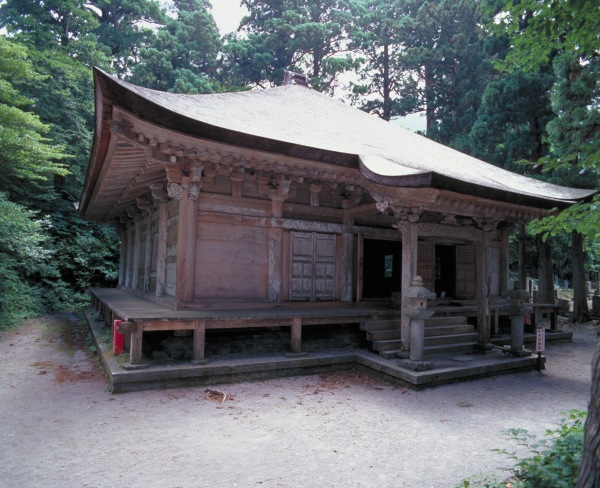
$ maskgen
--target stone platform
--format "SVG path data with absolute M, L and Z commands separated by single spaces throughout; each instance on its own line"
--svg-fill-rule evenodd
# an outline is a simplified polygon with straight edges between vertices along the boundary
M 418 372 L 400 367 L 397 359 L 383 359 L 379 355 L 363 349 L 314 351 L 298 357 L 278 354 L 243 356 L 224 356 L 212 358 L 207 364 L 196 365 L 189 362 L 175 362 L 167 364 L 143 364 L 137 369 L 125 369 L 126 356 L 114 356 L 107 341 L 108 329 L 102 322 L 94 321 L 91 308 L 86 315 L 107 375 L 110 389 L 114 393 L 188 386 L 203 386 L 288 376 L 316 374 L 337 370 L 360 369 L 369 371 L 388 381 L 416 390 L 459 381 L 471 380 L 496 375 L 538 370 L 538 355 L 520 358 L 504 354 L 500 349 L 496 348 L 484 355 L 474 354 L 451 354 L 427 358 L 435 364 L 432 370 Z M 542 355 L 540 367 L 544 368 L 546 358 Z M 561 340 L 570 340 L 566 336 Z

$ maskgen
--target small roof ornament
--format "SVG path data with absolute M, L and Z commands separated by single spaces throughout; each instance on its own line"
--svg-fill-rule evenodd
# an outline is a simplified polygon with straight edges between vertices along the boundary
M 311 88 L 310 78 L 304 74 L 292 72 L 284 69 L 283 85 L 290 85 L 294 84 L 304 86 L 308 88 Z

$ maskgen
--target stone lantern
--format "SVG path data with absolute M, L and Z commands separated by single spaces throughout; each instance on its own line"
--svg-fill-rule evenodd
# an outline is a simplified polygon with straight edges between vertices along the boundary
M 516 356 L 522 357 L 531 355 L 531 351 L 524 349 L 524 328 L 525 316 L 533 312 L 533 307 L 529 306 L 530 294 L 524 289 L 519 281 L 515 281 L 512 289 L 507 292 L 505 296 L 509 299 L 509 305 L 503 308 L 511 317 L 511 340 L 510 349 L 506 349 L 507 352 Z
M 420 361 L 423 359 L 424 341 L 424 320 L 431 317 L 436 312 L 433 310 L 427 310 L 427 306 L 428 300 L 436 297 L 436 294 L 431 292 L 423 286 L 423 282 L 421 277 L 417 275 L 413 279 L 411 286 L 405 291 L 406 303 L 404 313 L 411 318 L 410 341 L 410 359 L 413 361 Z

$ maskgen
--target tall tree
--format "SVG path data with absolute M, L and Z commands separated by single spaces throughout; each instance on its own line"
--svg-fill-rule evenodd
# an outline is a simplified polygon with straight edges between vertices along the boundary
M 68 167 L 70 176 L 56 175 L 55 186 L 58 191 L 67 193 L 73 199 L 78 198 L 91 140 L 93 113 L 93 87 L 91 65 L 108 66 L 107 48 L 99 43 L 95 31 L 99 25 L 96 14 L 82 2 L 71 0 L 64 2 L 45 2 L 9 0 L 0 8 L 0 26 L 4 26 L 12 37 L 27 46 L 30 58 L 39 72 L 47 76 L 42 80 L 17 80 L 14 85 L 24 95 L 35 102 L 35 111 L 41 121 L 50 126 L 49 137 L 58 145 L 69 147 L 69 155 L 64 161 Z
M 99 24 L 96 14 L 83 2 L 79 0 L 50 0 L 46 1 L 32 0 L 6 0 L 0 7 L 0 26 L 5 28 L 12 33 L 20 33 L 21 39 L 29 44 L 46 47 L 58 44 L 64 47 L 73 42 L 77 42 L 86 36 L 92 34 Z
M 64 176 L 69 171 L 61 161 L 64 157 L 64 146 L 55 145 L 47 136 L 51 128 L 31 112 L 35 102 L 19 92 L 18 84 L 40 82 L 48 78 L 36 72 L 25 46 L 4 37 L 0 37 L 0 289 L 0 329 L 15 325 L 25 318 L 43 312 L 46 306 L 44 289 L 39 283 L 40 279 L 56 275 L 56 268 L 48 262 L 53 254 L 49 249 L 48 220 L 26 207 L 34 195 L 46 199 L 53 199 L 52 180 L 56 175 Z
M 18 88 L 19 84 L 27 83 L 32 84 L 46 81 L 47 77 L 36 72 L 26 47 L 12 40 L 0 36 L 0 190 L 15 200 L 26 200 L 30 198 L 29 192 L 34 188 L 47 199 L 48 193 L 47 182 L 56 176 L 65 176 L 68 171 L 63 161 L 65 147 L 52 142 L 48 137 L 51 127 L 42 122 L 38 116 L 31 112 L 34 101 L 21 93 Z
M 352 56 L 348 53 L 348 31 L 353 20 L 356 0 L 242 0 L 242 4 L 249 10 L 249 14 L 242 20 L 240 29 L 247 37 L 243 39 L 230 39 L 226 48 L 226 56 L 236 69 L 238 78 L 248 84 L 260 84 L 266 82 L 279 85 L 283 79 L 283 70 L 290 70 L 302 72 L 311 78 L 312 86 L 318 90 L 332 92 L 335 88 L 339 74 L 351 68 L 354 63 Z M 248 59 L 252 59 L 252 63 L 247 63 Z
M 141 50 L 141 58 L 132 71 L 130 81 L 154 89 L 187 93 L 208 93 L 219 90 L 217 80 L 218 57 L 222 47 L 220 36 L 210 10 L 210 3 L 205 0 L 175 0 L 174 4 L 176 17 L 169 19 L 164 27 L 159 30 L 149 46 Z
M 141 49 L 149 44 L 155 35 L 152 28 L 164 24 L 166 17 L 160 3 L 155 0 L 93 0 L 85 4 L 94 8 L 99 25 L 95 30 L 101 43 L 110 49 L 111 64 L 120 77 L 126 76 L 133 67 L 138 63 Z
M 573 185 L 585 187 L 595 183 L 596 188 L 600 187 L 600 152 L 598 148 L 600 144 L 600 90 L 597 86 L 600 80 L 600 58 L 594 58 L 584 65 L 573 53 L 564 53 L 556 57 L 553 62 L 556 79 L 552 92 L 552 104 L 556 117 L 547 125 L 549 137 L 553 144 L 553 158 L 547 166 L 554 169 L 554 176 Z M 591 230 L 592 235 L 600 233 L 600 229 L 597 222 L 579 224 L 572 233 L 574 296 L 574 303 L 572 319 L 575 323 L 589 321 L 589 311 L 585 286 L 585 257 L 584 242 L 581 227 Z
M 423 102 L 419 97 L 416 73 L 409 70 L 403 60 L 407 47 L 405 43 L 408 30 L 407 25 L 412 25 L 410 17 L 412 2 L 398 2 L 391 0 L 366 0 L 362 5 L 362 9 L 352 33 L 352 47 L 358 51 L 365 61 L 358 70 L 358 81 L 351 84 L 354 102 L 358 102 L 361 109 L 377 115 L 385 120 L 415 112 L 422 108 Z
M 476 119 L 483 89 L 492 69 L 484 50 L 487 33 L 481 28 L 486 18 L 478 8 L 478 3 L 471 0 L 414 0 L 415 5 L 412 11 L 412 20 L 406 56 L 408 67 L 417 72 L 423 88 L 423 103 L 426 109 L 428 137 L 468 153 L 470 146 L 468 136 Z
M 485 87 L 482 98 L 482 102 L 477 114 L 477 118 L 470 132 L 470 154 L 493 164 L 521 172 L 525 169 L 521 166 L 514 164 L 522 159 L 535 162 L 548 154 L 549 144 L 545 129 L 553 115 L 549 95 L 554 79 L 552 73 L 526 73 L 518 69 L 512 73 L 489 82 Z

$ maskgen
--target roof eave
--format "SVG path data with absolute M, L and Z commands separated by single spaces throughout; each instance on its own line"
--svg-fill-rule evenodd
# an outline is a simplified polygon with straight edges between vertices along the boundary
M 108 87 L 103 82 L 103 78 L 96 75 L 97 69 L 94 69 L 95 115 L 95 125 L 92 146 L 84 183 L 80 200 L 79 211 L 85 217 L 97 182 L 97 179 L 103 165 L 108 149 L 110 141 L 110 118 L 112 110 L 112 106 L 108 92 Z
M 370 169 L 360 159 L 359 166 L 361 174 L 368 180 L 381 185 L 396 187 L 409 187 L 416 188 L 428 187 L 500 202 L 549 210 L 553 208 L 563 209 L 576 203 L 590 201 L 597 192 L 592 190 L 585 197 L 578 199 L 558 199 L 497 189 L 468 182 L 430 171 L 426 172 L 415 171 L 404 175 L 386 175 L 377 173 Z

